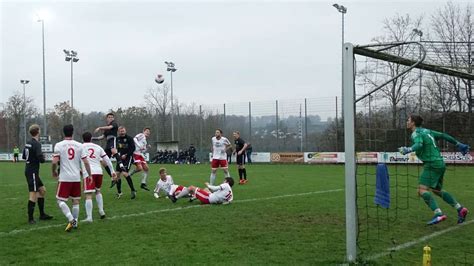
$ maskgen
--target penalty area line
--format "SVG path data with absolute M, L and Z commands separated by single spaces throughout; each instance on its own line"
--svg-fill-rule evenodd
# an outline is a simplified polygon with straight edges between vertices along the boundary
M 447 228 L 433 233 L 414 240 L 405 243 L 388 249 L 385 251 L 368 257 L 367 259 L 370 260 L 375 260 L 388 255 L 392 253 L 393 252 L 405 249 L 421 243 L 433 238 L 450 232 L 464 227 L 470 224 L 474 223 L 474 220 L 468 220 L 470 221 L 465 221 L 464 223 Z
M 208 207 L 211 205 L 194 205 L 190 206 L 156 210 L 145 212 L 126 214 L 107 217 L 106 220 L 111 220 L 122 219 L 132 217 L 136 217 L 160 213 L 177 211 L 195 208 Z M 344 189 L 334 189 L 330 190 L 318 191 L 309 192 L 294 194 L 289 194 L 270 197 L 262 198 L 257 198 L 240 200 L 236 200 L 231 203 L 232 204 L 244 203 L 249 202 L 271 200 L 292 197 L 305 196 L 309 195 L 322 194 L 336 192 L 344 191 Z M 7 232 L 0 232 L 0 236 L 4 236 L 13 235 L 46 229 L 54 228 L 59 227 L 64 227 L 66 223 L 57 224 L 44 226 L 35 227 L 24 229 L 18 229 Z M 79 223 L 83 223 L 80 220 Z

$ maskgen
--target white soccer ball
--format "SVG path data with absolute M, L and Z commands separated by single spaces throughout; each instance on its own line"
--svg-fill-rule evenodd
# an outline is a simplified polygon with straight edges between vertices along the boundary
M 159 84 L 162 84 L 164 82 L 164 78 L 163 75 L 159 74 L 155 77 L 155 82 Z

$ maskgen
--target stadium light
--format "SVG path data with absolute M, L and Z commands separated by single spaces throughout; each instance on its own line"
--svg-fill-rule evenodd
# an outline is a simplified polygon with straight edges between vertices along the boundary
M 73 94 L 73 63 L 75 63 L 79 61 L 79 58 L 77 58 L 77 52 L 78 51 L 62 49 L 65 54 L 65 61 L 69 62 L 70 60 L 71 64 L 71 124 L 73 124 L 73 113 L 74 109 Z
M 42 30 L 42 48 L 43 76 L 43 129 L 44 135 L 48 136 L 47 135 L 47 127 L 46 106 L 46 91 L 45 70 L 45 45 L 44 28 L 44 24 L 45 18 L 48 18 L 48 13 L 44 10 L 41 10 L 36 13 L 37 18 L 37 22 L 41 22 Z
M 174 110 L 173 91 L 173 72 L 175 72 L 178 70 L 175 68 L 175 64 L 172 62 L 165 61 L 164 63 L 167 65 L 167 71 L 170 72 L 171 77 L 170 81 L 171 85 L 171 129 L 172 141 L 174 141 Z
M 20 82 L 23 86 L 23 123 L 24 139 L 24 143 L 25 145 L 27 141 L 26 126 L 26 97 L 25 90 L 26 84 L 27 84 L 31 81 L 27 80 L 20 80 Z
M 422 109 L 422 71 L 420 67 L 419 72 L 419 113 L 421 113 Z M 419 36 L 419 40 L 421 44 L 423 33 L 422 31 L 416 28 L 414 28 L 413 31 L 414 34 Z M 419 51 L 420 57 L 422 52 L 420 47 Z
M 347 12 L 347 8 L 344 6 L 336 3 L 332 5 L 337 9 L 337 11 L 341 13 L 342 21 L 342 34 L 341 53 L 341 95 L 343 100 L 344 98 L 343 79 L 343 67 L 342 69 L 344 50 L 343 52 L 344 40 L 344 31 L 345 25 L 344 20 L 344 16 Z M 342 106 L 342 113 L 341 117 L 344 118 L 344 106 Z

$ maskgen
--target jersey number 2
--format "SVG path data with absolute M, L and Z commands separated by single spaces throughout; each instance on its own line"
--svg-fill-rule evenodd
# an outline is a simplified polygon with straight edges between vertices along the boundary
M 73 160 L 75 156 L 75 150 L 73 148 L 69 148 L 68 151 L 68 158 L 69 160 Z
M 89 153 L 89 158 L 92 158 L 93 159 L 97 157 L 94 155 L 94 149 L 91 148 L 89 149 L 88 150 L 90 154 Z

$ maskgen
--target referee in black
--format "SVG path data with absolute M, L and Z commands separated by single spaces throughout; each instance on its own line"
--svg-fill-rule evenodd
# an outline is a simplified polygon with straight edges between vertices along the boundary
M 236 153 L 236 161 L 238 169 L 239 177 L 240 179 L 239 184 L 242 185 L 247 183 L 247 175 L 245 165 L 245 158 L 246 154 L 245 150 L 247 149 L 248 145 L 240 136 L 240 132 L 238 131 L 234 131 L 233 134 L 234 139 L 235 149 L 234 153 Z
M 118 167 L 123 168 L 123 164 L 121 162 L 120 158 L 117 154 L 112 152 L 112 150 L 117 148 L 117 139 L 118 125 L 115 121 L 115 117 L 114 113 L 109 112 L 106 116 L 107 125 L 100 127 L 96 128 L 94 132 L 96 133 L 100 131 L 104 131 L 102 135 L 98 137 L 93 137 L 92 140 L 99 140 L 106 139 L 106 145 L 104 149 L 109 158 L 115 157 L 116 161 Z M 105 170 L 111 178 L 113 169 L 109 169 L 106 165 Z M 114 184 L 115 186 L 115 182 L 116 181 L 112 180 L 111 188 Z
M 32 139 L 25 144 L 22 157 L 25 161 L 25 174 L 28 185 L 29 192 L 28 211 L 28 220 L 29 224 L 35 224 L 36 222 L 33 215 L 36 203 L 37 201 L 40 214 L 39 220 L 49 220 L 54 218 L 44 212 L 44 198 L 46 190 L 40 178 L 39 174 L 40 164 L 46 161 L 41 149 L 41 144 L 37 141 L 39 140 L 40 128 L 37 124 L 34 124 L 29 127 L 29 132 L 32 137 Z

